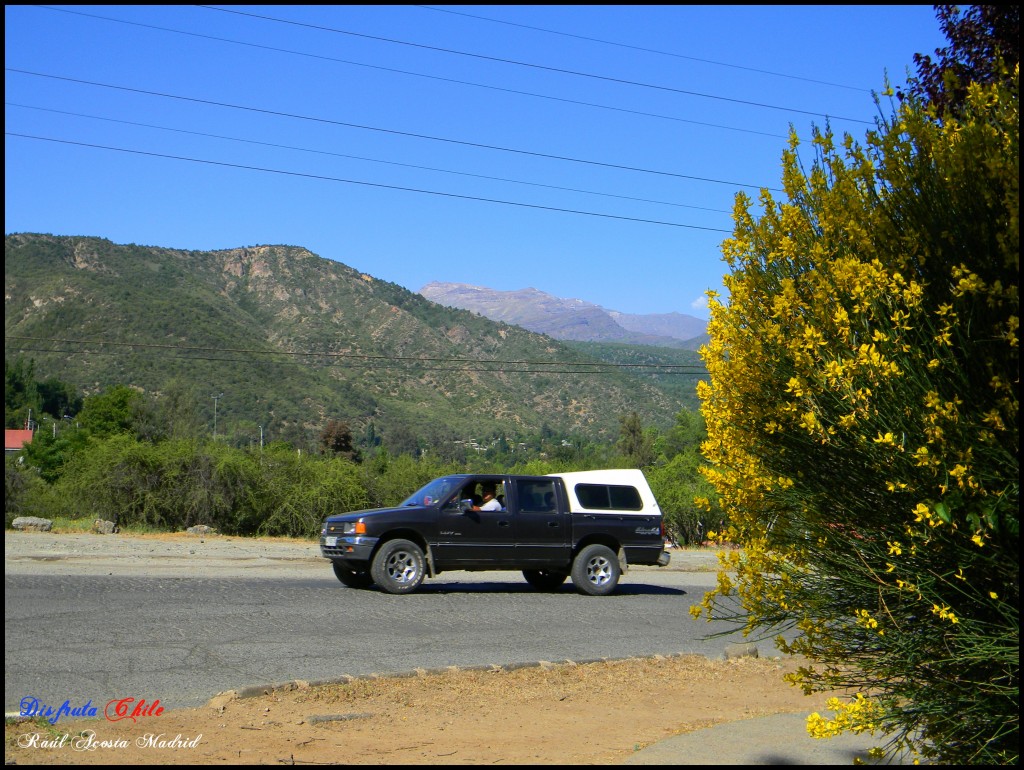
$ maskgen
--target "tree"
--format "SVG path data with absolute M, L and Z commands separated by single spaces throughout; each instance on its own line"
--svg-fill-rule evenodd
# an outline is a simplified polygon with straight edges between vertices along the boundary
M 653 437 L 644 431 L 639 415 L 634 412 L 625 416 L 620 416 L 620 435 L 618 446 L 620 452 L 632 466 L 639 468 L 651 465 L 655 461 L 654 444 Z
M 697 450 L 706 438 L 706 426 L 702 414 L 698 411 L 683 409 L 676 414 L 676 421 L 675 425 L 658 438 L 655 444 L 655 449 L 668 460 L 679 454 L 692 450 Z
M 702 543 L 707 530 L 720 530 L 725 518 L 716 501 L 717 496 L 712 486 L 701 472 L 701 466 L 706 463 L 700 452 L 701 443 L 708 437 L 702 413 L 683 409 L 676 416 L 676 424 L 657 439 L 654 445 L 661 458 L 657 465 L 647 470 L 647 476 L 664 515 L 666 528 L 682 543 Z
M 361 442 L 361 445 L 367 449 L 370 453 L 374 452 L 381 443 L 381 439 L 377 434 L 375 425 L 373 421 L 369 420 L 366 424 Z
M 155 418 L 162 433 L 169 439 L 192 439 L 198 437 L 202 429 L 202 421 L 198 410 L 199 398 L 194 387 L 183 380 L 176 379 L 169 381 L 160 397 L 155 401 Z
M 74 386 L 53 377 L 49 377 L 44 381 L 37 383 L 41 411 L 58 420 L 73 417 L 80 411 L 83 405 L 83 398 Z
M 116 385 L 98 394 L 85 398 L 79 417 L 82 426 L 98 439 L 120 434 L 135 434 L 140 415 L 145 411 L 144 397 L 141 392 L 126 385 Z
M 57 481 L 62 475 L 65 465 L 88 446 L 89 432 L 74 425 L 65 423 L 57 433 L 44 430 L 37 431 L 31 442 L 25 445 L 22 454 L 25 464 L 34 469 L 43 480 L 49 483 Z
M 38 390 L 38 385 L 35 379 L 34 361 L 17 355 L 13 360 L 5 359 L 5 427 L 13 429 L 25 429 L 31 410 L 38 416 L 41 409 L 41 401 Z
M 383 444 L 390 452 L 397 455 L 402 454 L 407 454 L 413 457 L 420 457 L 421 449 L 417 435 L 409 425 L 403 422 L 399 422 L 394 425 L 389 432 L 384 435 Z
M 646 474 L 664 517 L 665 529 L 683 544 L 701 544 L 707 531 L 720 529 L 719 523 L 723 518 L 722 512 L 714 502 L 717 497 L 713 487 L 699 470 L 705 462 L 695 448 L 674 456 L 665 464 L 647 469 Z
M 341 457 L 349 460 L 358 461 L 359 452 L 354 445 L 353 435 L 349 426 L 346 422 L 331 420 L 330 419 L 320 435 L 320 446 L 323 453 Z
M 933 105 L 940 116 L 948 112 L 958 114 L 967 102 L 968 87 L 973 83 L 985 85 L 1008 81 L 1019 63 L 1019 5 L 996 6 L 992 5 L 969 6 L 965 12 L 955 5 L 935 6 L 936 14 L 949 45 L 934 52 L 939 60 L 933 61 L 929 55 L 915 54 L 914 59 L 918 72 L 917 77 L 909 80 L 908 95 L 923 99 Z M 902 92 L 900 98 L 907 98 Z
M 9 428 L 24 428 L 31 412 L 34 422 L 38 422 L 45 413 L 57 420 L 75 416 L 82 407 L 83 399 L 75 387 L 54 377 L 41 381 L 35 380 L 35 361 L 19 355 L 12 360 L 5 360 L 5 426 Z
M 1019 380 L 1019 67 L 1010 81 L 968 86 L 963 109 L 938 121 L 925 104 L 909 97 L 860 144 L 847 136 L 838 148 L 830 132 L 816 132 L 811 173 L 800 170 L 795 135 L 783 159 L 784 202 L 762 192 L 763 214 L 756 220 L 744 195 L 737 197 L 734 236 L 723 244 L 728 302 L 711 297 L 710 343 L 702 350 L 711 378 L 699 391 L 708 427 L 708 474 L 732 523 L 725 536 L 744 547 L 700 608 L 708 617 L 732 617 L 752 631 L 797 630 L 795 641 L 780 646 L 813 661 L 792 678 L 808 692 L 851 688 L 856 699 L 832 702 L 835 718 L 812 715 L 808 729 L 818 737 L 848 730 L 882 730 L 888 737 L 882 754 L 905 745 L 940 763 L 1016 764 L 1019 751 L 1019 449 L 1017 384 Z

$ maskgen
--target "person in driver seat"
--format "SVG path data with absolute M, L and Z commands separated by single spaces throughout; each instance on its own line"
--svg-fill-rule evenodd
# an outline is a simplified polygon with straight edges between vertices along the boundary
M 483 503 L 474 507 L 475 510 L 484 511 L 498 511 L 502 509 L 502 505 L 496 497 L 496 484 L 492 482 L 486 482 L 482 484 L 482 489 Z

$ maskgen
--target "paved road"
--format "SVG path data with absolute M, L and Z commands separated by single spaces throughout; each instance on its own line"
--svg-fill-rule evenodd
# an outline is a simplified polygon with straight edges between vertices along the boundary
M 634 655 L 693 653 L 720 658 L 726 645 L 741 637 L 705 639 L 717 626 L 691 620 L 688 611 L 713 581 L 713 573 L 635 567 L 624 579 L 616 596 L 588 597 L 576 594 L 568 583 L 556 594 L 537 593 L 515 572 L 451 572 L 426 582 L 418 593 L 404 597 L 344 588 L 334 577 L 326 561 L 309 558 L 260 570 L 258 563 L 219 572 L 198 561 L 192 545 L 189 559 L 162 558 L 159 569 L 126 569 L 124 557 L 108 571 L 102 560 L 69 558 L 60 554 L 27 560 L 7 556 L 5 563 L 5 711 L 15 711 L 26 695 L 57 706 L 65 701 L 101 703 L 120 697 L 156 699 L 171 708 L 198 706 L 220 691 L 297 679 L 320 681 L 344 676 L 442 667 L 627 657 Z

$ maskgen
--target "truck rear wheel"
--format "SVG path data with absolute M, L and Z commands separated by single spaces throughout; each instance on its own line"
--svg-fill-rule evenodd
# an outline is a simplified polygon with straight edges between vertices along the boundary
M 535 588 L 545 591 L 552 591 L 558 589 L 564 582 L 568 576 L 566 572 L 555 570 L 527 569 L 529 570 L 523 570 L 523 574 L 528 583 Z
M 606 546 L 598 544 L 592 544 L 582 549 L 573 562 L 571 572 L 573 584 L 580 593 L 595 596 L 603 596 L 612 593 L 617 586 L 621 574 L 621 570 L 616 553 Z
M 385 592 L 393 594 L 404 594 L 413 592 L 419 587 L 425 576 L 425 561 L 423 552 L 417 544 L 401 538 L 385 542 L 379 549 L 373 559 L 370 573 L 374 582 Z

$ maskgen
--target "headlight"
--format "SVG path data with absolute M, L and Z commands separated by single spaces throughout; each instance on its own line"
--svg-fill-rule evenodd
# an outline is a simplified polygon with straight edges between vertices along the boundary
M 345 535 L 362 534 L 366 534 L 366 524 L 361 520 L 354 522 L 346 522 L 343 526 L 343 532 Z

